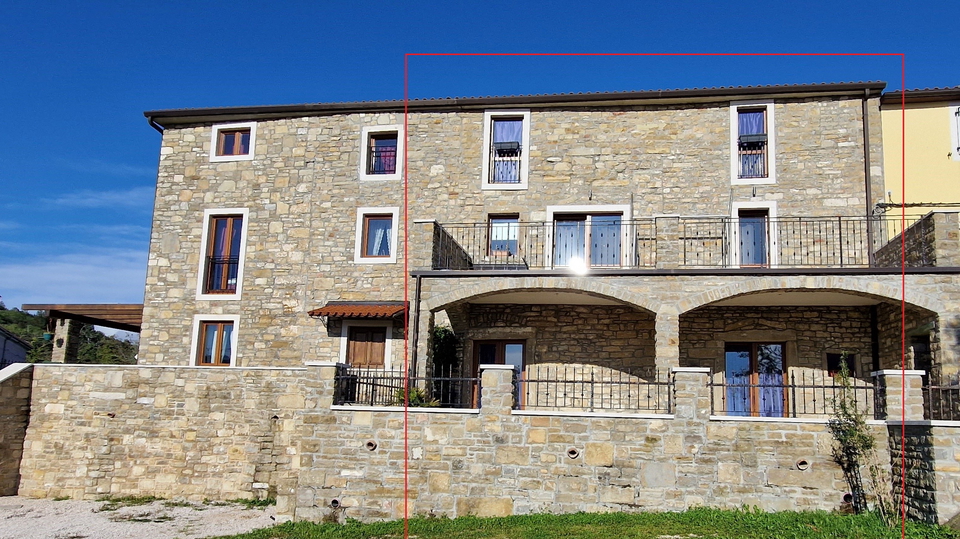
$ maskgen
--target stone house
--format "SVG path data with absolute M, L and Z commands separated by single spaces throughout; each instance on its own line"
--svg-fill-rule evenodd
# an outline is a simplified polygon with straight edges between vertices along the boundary
M 856 380 L 853 391 L 882 443 L 884 460 L 906 449 L 917 472 L 908 486 L 912 515 L 931 521 L 960 511 L 951 446 L 955 438 L 952 408 L 929 406 L 954 395 L 939 384 L 956 380 L 958 368 L 957 216 L 938 212 L 905 223 L 874 212 L 884 195 L 881 82 L 702 89 L 171 110 L 144 113 L 162 137 L 137 368 L 36 367 L 32 373 L 19 491 L 27 495 L 89 497 L 104 493 L 225 497 L 277 495 L 281 515 L 291 518 L 395 518 L 406 513 L 447 515 L 756 505 L 766 508 L 836 508 L 846 492 L 825 424 L 838 391 L 834 375 L 844 364 Z M 398 408 L 407 382 L 432 407 Z M 911 338 L 908 376 L 901 377 L 901 330 Z M 896 410 L 903 410 L 919 430 L 902 439 Z M 74 473 L 52 457 L 65 450 L 84 468 Z M 909 266 L 901 274 L 901 240 L 906 241 Z M 456 338 L 443 340 L 438 327 L 448 327 Z

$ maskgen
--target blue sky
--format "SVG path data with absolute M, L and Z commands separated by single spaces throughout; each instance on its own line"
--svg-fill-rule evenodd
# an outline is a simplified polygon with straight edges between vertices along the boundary
M 905 53 L 908 88 L 960 85 L 955 2 L 894 3 L 818 2 L 735 3 L 717 2 L 501 2 L 319 2 L 27 2 L 4 0 L 0 5 L 0 296 L 9 309 L 25 303 L 141 303 L 160 138 L 141 115 L 144 110 L 175 108 L 391 99 L 403 98 L 403 53 Z M 890 89 L 900 89 L 899 57 L 414 57 L 410 59 L 410 97 L 436 97 L 656 89 L 714 86 L 884 80 Z

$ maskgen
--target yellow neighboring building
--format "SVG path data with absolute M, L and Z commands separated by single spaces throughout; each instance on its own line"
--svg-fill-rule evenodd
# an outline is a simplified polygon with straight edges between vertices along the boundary
M 945 211 L 960 210 L 960 124 L 960 86 L 951 88 L 918 89 L 905 91 L 905 101 L 902 91 L 885 93 L 881 99 L 885 188 L 885 203 L 902 203 L 908 204 L 906 215 L 922 215 L 935 210 Z M 901 173 L 904 155 L 906 159 L 905 175 Z M 901 143 L 904 132 L 906 137 L 905 147 Z M 890 208 L 888 212 L 899 212 L 899 208 Z M 901 127 L 905 119 L 905 132 Z

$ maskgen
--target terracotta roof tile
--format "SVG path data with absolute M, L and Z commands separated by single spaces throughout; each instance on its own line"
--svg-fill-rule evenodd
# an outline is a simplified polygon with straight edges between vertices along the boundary
M 355 319 L 360 318 L 391 318 L 399 315 L 403 313 L 405 307 L 402 302 L 383 302 L 379 303 L 363 302 L 330 302 L 323 307 L 308 312 L 309 316 L 314 317 L 322 317 L 345 318 Z

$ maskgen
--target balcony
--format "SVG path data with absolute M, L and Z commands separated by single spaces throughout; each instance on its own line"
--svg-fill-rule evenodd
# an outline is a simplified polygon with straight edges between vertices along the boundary
M 901 264 L 900 248 L 902 240 L 907 242 L 907 267 L 955 265 L 957 214 L 933 213 L 923 217 L 876 216 L 774 217 L 743 212 L 739 217 L 668 217 L 574 221 L 567 220 L 512 224 L 507 238 L 503 230 L 486 223 L 434 224 L 431 268 L 438 270 L 666 269 L 671 268 L 705 269 L 742 268 L 850 268 L 897 267 Z

